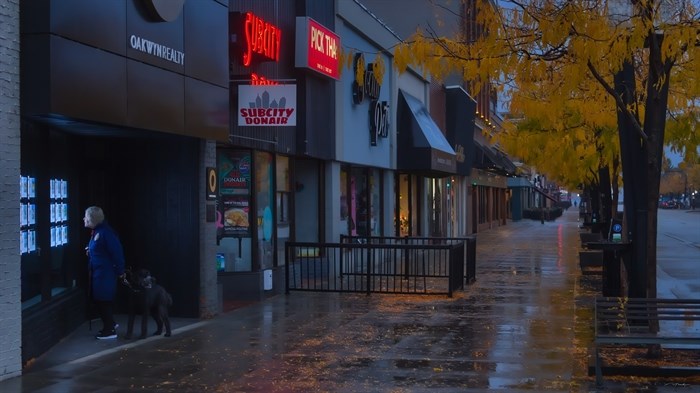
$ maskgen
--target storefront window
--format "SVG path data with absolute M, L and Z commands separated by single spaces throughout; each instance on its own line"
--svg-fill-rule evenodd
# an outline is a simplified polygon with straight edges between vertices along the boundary
M 274 189 L 272 181 L 273 179 L 273 157 L 271 153 L 263 152 L 255 152 L 255 192 L 256 204 L 257 226 L 258 260 L 260 269 L 268 269 L 273 267 L 273 256 L 275 248 L 275 242 L 273 236 L 273 228 L 275 224 L 273 211 L 275 199 L 273 195 Z
M 347 235 L 352 232 L 353 228 L 350 227 L 349 216 L 349 210 L 348 187 L 348 172 L 345 168 L 341 168 L 340 173 L 340 215 L 341 225 L 348 230 L 342 232 Z
M 417 190 L 418 188 L 418 181 L 416 176 L 405 174 L 398 175 L 398 194 L 399 199 L 398 206 L 398 212 L 400 228 L 399 236 L 412 236 L 419 232 L 419 199 Z
M 477 190 L 478 192 L 478 220 L 479 224 L 483 224 L 487 222 L 487 214 L 488 200 L 487 191 L 486 187 L 482 186 L 478 186 Z
M 65 134 L 28 123 L 22 123 L 22 136 L 19 186 L 20 194 L 20 222 L 18 222 L 20 235 L 20 247 L 17 251 L 21 258 L 21 295 L 22 305 L 25 309 L 41 303 L 47 302 L 77 286 L 77 277 L 86 277 L 82 273 L 85 266 L 84 245 L 77 244 L 77 228 L 83 231 L 82 220 L 68 213 L 77 211 L 75 204 L 78 199 L 68 191 L 70 186 L 75 191 L 76 172 L 68 164 L 74 161 L 71 156 L 73 152 L 69 147 L 71 138 Z
M 252 270 L 251 251 L 250 207 L 251 187 L 251 153 L 247 150 L 220 150 L 217 156 L 217 168 L 219 180 L 219 197 L 217 201 L 218 212 L 217 229 L 218 246 L 217 251 L 217 268 L 219 272 L 239 272 Z
M 382 188 L 381 177 L 381 171 L 377 169 L 370 169 L 369 186 L 370 203 L 369 210 L 370 214 L 369 218 L 370 234 L 373 236 L 380 236 L 381 232 L 380 217 L 382 216 L 381 211 L 381 192 Z
M 440 179 L 429 179 L 428 184 L 428 194 L 429 198 L 428 203 L 429 235 L 439 237 L 445 236 L 445 218 L 444 216 L 446 204 L 443 198 L 443 186 L 444 180 Z
M 453 177 L 448 177 L 450 178 L 445 179 L 444 184 L 445 190 L 444 194 L 445 198 L 445 207 L 444 211 L 445 221 L 445 231 L 444 236 L 451 237 L 455 235 L 455 217 L 456 207 L 454 203 L 455 197 L 455 183 Z
M 290 207 L 291 186 L 289 172 L 289 158 L 284 156 L 278 156 L 276 160 L 276 202 L 277 224 L 277 266 L 281 266 L 285 264 L 285 257 L 284 248 L 285 242 L 289 240 L 290 236 Z

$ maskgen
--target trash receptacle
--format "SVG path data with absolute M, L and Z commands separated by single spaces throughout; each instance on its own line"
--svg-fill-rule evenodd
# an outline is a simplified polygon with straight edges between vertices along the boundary
M 602 288 L 602 295 L 608 297 L 619 297 L 623 296 L 621 275 L 622 257 L 629 247 L 629 243 L 603 241 L 601 242 L 589 242 L 587 246 L 591 249 L 603 251 L 603 265 Z
M 603 249 L 603 266 L 602 289 L 602 295 L 608 297 L 622 297 L 621 269 L 621 261 L 618 253 L 612 250 Z
M 469 284 L 473 283 L 476 279 L 476 236 L 466 236 L 466 262 L 465 275 L 466 283 Z

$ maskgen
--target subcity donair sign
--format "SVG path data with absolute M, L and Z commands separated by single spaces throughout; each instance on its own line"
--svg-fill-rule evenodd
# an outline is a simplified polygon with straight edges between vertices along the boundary
M 296 85 L 240 85 L 238 89 L 238 126 L 296 126 Z

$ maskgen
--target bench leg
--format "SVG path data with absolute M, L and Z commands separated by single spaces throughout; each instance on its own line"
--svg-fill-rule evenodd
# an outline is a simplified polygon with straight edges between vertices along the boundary
M 596 383 L 596 387 L 598 388 L 602 388 L 603 386 L 602 365 L 602 360 L 599 353 L 599 349 L 598 346 L 595 346 L 595 365 Z

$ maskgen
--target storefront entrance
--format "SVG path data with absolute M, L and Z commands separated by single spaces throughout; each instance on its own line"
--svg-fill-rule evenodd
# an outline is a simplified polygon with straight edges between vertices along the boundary
M 28 186 L 19 203 L 27 216 L 19 223 L 23 246 L 21 259 L 22 279 L 23 337 L 43 336 L 42 340 L 23 340 L 23 357 L 27 359 L 43 352 L 55 342 L 91 316 L 87 293 L 87 259 L 83 250 L 89 239 L 89 231 L 83 226 L 82 217 L 87 206 L 98 205 L 104 209 L 107 221 L 117 232 L 123 244 L 127 266 L 148 268 L 173 297 L 172 316 L 197 317 L 199 309 L 199 205 L 203 192 L 198 187 L 199 139 L 136 131 L 109 129 L 84 125 L 71 129 L 60 129 L 26 121 L 22 127 L 21 154 L 21 176 Z M 117 299 L 118 311 L 123 311 L 123 300 Z

